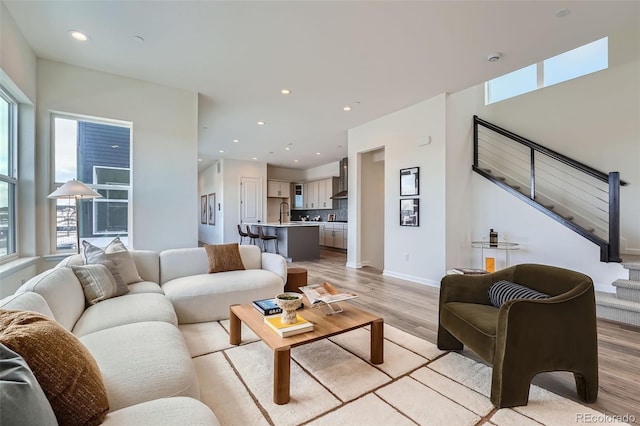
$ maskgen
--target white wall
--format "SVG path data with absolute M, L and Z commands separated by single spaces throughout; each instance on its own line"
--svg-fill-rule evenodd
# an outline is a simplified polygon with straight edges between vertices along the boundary
M 222 199 L 223 225 L 223 243 L 231 243 L 238 242 L 237 224 L 240 223 L 241 212 L 240 211 L 240 186 L 241 178 L 246 177 L 258 178 L 262 180 L 263 203 L 261 220 L 265 220 L 267 216 L 267 205 L 266 201 L 267 187 L 267 167 L 265 162 L 245 161 L 226 159 L 222 159 L 223 186 L 222 192 L 224 196 Z
M 209 194 L 215 193 L 217 203 L 226 206 L 223 202 L 224 198 L 223 186 L 222 163 L 218 161 L 198 174 L 198 193 L 200 196 L 204 195 L 208 197 Z M 202 224 L 199 215 L 198 219 L 198 241 L 208 244 L 219 244 L 223 242 L 224 228 L 224 217 L 223 210 L 218 211 L 216 205 L 215 216 L 215 225 L 206 224 Z
M 517 199 L 480 176 L 470 172 L 471 156 L 471 117 L 474 113 L 487 120 L 602 171 L 620 171 L 622 179 L 632 183 L 621 190 L 621 251 L 632 254 L 640 254 L 640 141 L 640 61 L 639 36 L 637 28 L 634 32 L 610 35 L 609 69 L 490 105 L 484 106 L 482 84 L 448 97 L 448 152 L 458 149 L 458 141 L 452 138 L 457 125 L 460 140 L 467 138 L 469 147 L 460 159 L 459 167 L 455 167 L 456 161 L 448 157 L 447 189 L 449 194 L 462 200 L 472 194 L 469 219 L 459 221 L 465 232 L 458 232 L 447 224 L 447 263 L 449 267 L 461 264 L 480 266 L 479 252 L 468 248 L 471 239 L 480 239 L 491 228 L 498 230 L 501 240 L 504 236 L 521 244 L 521 249 L 513 254 L 512 263 L 545 263 L 580 271 L 592 277 L 598 291 L 614 292 L 611 282 L 629 275 L 619 264 L 600 262 L 599 247 Z M 447 205 L 447 220 L 456 215 L 459 207 Z M 499 267 L 503 266 L 504 256 L 496 252 L 495 256 Z M 465 249 L 459 252 L 462 256 L 456 254 L 456 247 Z M 459 190 L 465 191 L 464 195 L 455 193 Z
M 445 268 L 445 151 L 445 114 L 446 98 L 444 94 L 431 99 L 349 130 L 349 232 L 348 265 L 354 267 L 362 266 L 363 254 L 360 237 L 367 230 L 362 228 L 362 217 L 368 213 L 362 204 L 361 195 L 363 180 L 362 161 L 358 154 L 381 148 L 385 149 L 385 211 L 384 228 L 385 238 L 384 261 L 384 274 L 436 286 Z M 420 227 L 399 226 L 399 169 L 420 166 Z M 431 140 L 430 144 L 421 146 L 428 136 Z
M 318 180 L 326 178 L 335 176 L 339 176 L 340 172 L 339 161 L 337 161 L 305 170 L 304 177 L 305 181 L 309 181 Z
M 37 130 L 38 134 L 38 165 L 41 172 L 38 178 L 38 222 L 41 228 L 40 253 L 48 253 L 50 249 L 49 231 L 52 202 L 45 197 L 53 190 L 50 182 L 51 170 L 50 111 L 55 111 L 133 122 L 132 165 L 132 231 L 129 237 L 131 248 L 157 250 L 196 246 L 199 216 L 199 203 L 197 175 L 197 94 L 87 69 L 39 59 L 38 64 Z

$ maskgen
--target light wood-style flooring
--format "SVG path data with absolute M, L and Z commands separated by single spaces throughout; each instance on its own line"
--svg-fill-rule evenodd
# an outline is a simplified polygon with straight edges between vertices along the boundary
M 308 284 L 315 284 L 327 281 L 342 289 L 353 291 L 360 296 L 351 303 L 382 317 L 386 323 L 435 343 L 437 334 L 439 289 L 432 287 L 381 275 L 382 271 L 369 267 L 358 269 L 346 267 L 346 253 L 322 248 L 320 261 L 294 262 L 291 266 L 305 267 L 308 271 Z M 612 415 L 629 415 L 635 417 L 635 423 L 640 424 L 640 329 L 599 319 L 598 324 L 599 356 L 599 393 L 597 402 L 588 405 L 596 410 Z M 567 372 L 539 373 L 532 382 L 557 394 L 577 401 L 573 375 Z M 472 352 L 465 349 L 463 354 L 478 361 L 482 361 Z

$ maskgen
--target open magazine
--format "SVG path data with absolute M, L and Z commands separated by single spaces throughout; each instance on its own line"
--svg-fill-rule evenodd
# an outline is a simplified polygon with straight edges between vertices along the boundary
M 328 304 L 351 299 L 356 298 L 356 294 L 349 292 L 339 292 L 334 286 L 327 282 L 321 284 L 304 286 L 299 288 L 307 297 L 312 306 L 315 306 L 324 302 L 324 303 Z

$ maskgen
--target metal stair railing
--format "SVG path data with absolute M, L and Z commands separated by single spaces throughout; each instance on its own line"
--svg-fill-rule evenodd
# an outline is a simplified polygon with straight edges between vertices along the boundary
M 474 135 L 473 170 L 544 213 L 601 247 L 601 262 L 620 262 L 620 187 L 628 184 L 621 180 L 618 172 L 604 173 L 498 126 L 474 116 Z

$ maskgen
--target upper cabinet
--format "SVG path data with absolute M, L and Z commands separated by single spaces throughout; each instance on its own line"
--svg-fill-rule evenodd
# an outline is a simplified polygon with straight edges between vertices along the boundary
M 333 177 L 321 180 L 308 182 L 304 184 L 303 191 L 303 201 L 304 209 L 334 209 L 334 200 L 330 199 L 338 190 L 338 177 Z
M 290 191 L 291 183 L 289 182 L 282 181 L 268 180 L 267 197 L 284 198 L 290 198 Z

